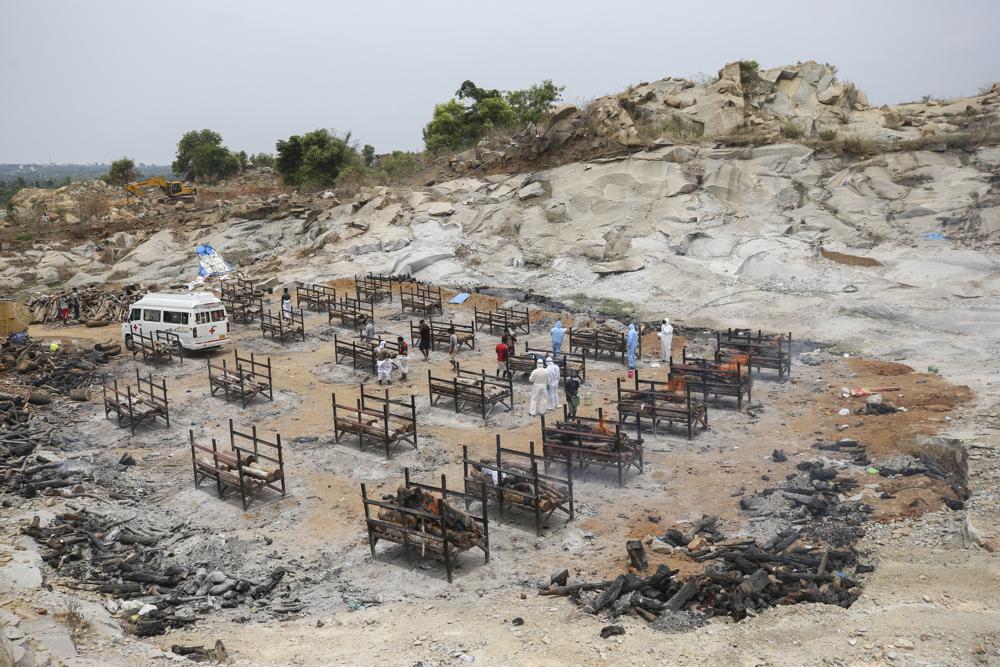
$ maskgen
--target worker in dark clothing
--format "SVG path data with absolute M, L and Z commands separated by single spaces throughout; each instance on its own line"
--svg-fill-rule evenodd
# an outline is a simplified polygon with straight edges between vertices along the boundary
M 77 287 L 73 287 L 70 296 L 70 302 L 74 312 L 74 319 L 78 321 L 80 320 L 80 296 Z
M 582 383 L 578 376 L 577 371 L 572 371 L 568 377 L 564 381 L 564 388 L 567 400 L 567 413 L 571 418 L 576 416 L 577 409 L 580 403 L 579 393 L 579 389 Z
M 424 360 L 428 360 L 431 343 L 431 330 L 429 326 L 422 318 L 419 322 L 419 349 L 423 356 Z

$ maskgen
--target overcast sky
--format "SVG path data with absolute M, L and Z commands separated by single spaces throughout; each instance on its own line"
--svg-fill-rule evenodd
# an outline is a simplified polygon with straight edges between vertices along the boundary
M 0 162 L 105 162 L 125 154 L 141 162 L 170 163 L 182 132 L 206 127 L 219 131 L 230 149 L 273 152 L 275 140 L 320 127 L 336 128 L 381 151 L 421 148 L 421 130 L 436 103 L 448 99 L 466 77 L 485 87 L 511 89 L 549 78 L 566 87 L 566 100 L 579 101 L 622 90 L 627 84 L 664 77 L 712 73 L 733 59 L 755 59 L 765 68 L 810 59 L 837 65 L 840 77 L 857 83 L 876 105 L 932 96 L 969 94 L 1000 77 L 1000 0 L 843 0 L 825 3 L 754 0 L 686 2 L 658 0 L 491 2 L 449 1 L 349 2 L 234 0 L 143 2 L 132 0 L 0 0 Z

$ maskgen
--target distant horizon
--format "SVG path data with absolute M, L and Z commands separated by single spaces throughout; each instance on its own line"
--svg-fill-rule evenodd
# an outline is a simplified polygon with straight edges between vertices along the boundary
M 623 0 L 613 8 L 622 28 L 593 18 L 608 10 L 594 1 L 535 3 L 511 0 L 502 11 L 446 0 L 426 6 L 394 0 L 345 5 L 299 0 L 278 4 L 256 0 L 174 1 L 170 11 L 185 17 L 183 33 L 165 28 L 160 7 L 114 0 L 86 4 L 39 0 L 6 4 L 0 31 L 0 80 L 4 80 L 5 102 L 0 108 L 0 161 L 9 164 L 105 164 L 124 155 L 144 165 L 170 165 L 182 133 L 209 127 L 234 151 L 275 153 L 275 141 L 323 127 L 351 133 L 353 138 L 382 154 L 395 150 L 423 150 L 421 131 L 438 103 L 448 101 L 466 78 L 488 88 L 519 89 L 549 78 L 565 88 L 564 99 L 572 104 L 619 92 L 636 82 L 713 73 L 729 62 L 754 58 L 766 69 L 812 60 L 837 66 L 839 79 L 855 83 L 875 105 L 972 95 L 1000 78 L 995 31 L 1000 22 L 1000 3 L 972 0 L 952 4 L 845 0 L 836 9 L 777 0 L 716 2 L 709 22 L 703 8 Z

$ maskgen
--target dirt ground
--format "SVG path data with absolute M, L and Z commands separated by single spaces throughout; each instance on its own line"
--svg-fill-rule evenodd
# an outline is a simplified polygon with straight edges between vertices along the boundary
M 945 484 L 922 476 L 888 480 L 848 465 L 876 519 L 859 548 L 863 561 L 878 564 L 858 602 L 848 610 L 822 605 L 783 606 L 737 624 L 721 618 L 695 631 L 672 635 L 654 631 L 638 618 L 623 618 L 626 635 L 603 640 L 597 635 L 607 620 L 587 615 L 569 601 L 535 594 L 552 572 L 569 567 L 572 581 L 601 579 L 626 571 L 625 539 L 647 539 L 708 514 L 720 516 L 720 530 L 729 537 L 748 534 L 738 499 L 774 485 L 800 462 L 837 454 L 817 451 L 812 444 L 850 437 L 864 443 L 873 464 L 909 451 L 915 435 L 937 433 L 952 422 L 965 420 L 973 392 L 937 376 L 885 361 L 830 357 L 818 366 L 794 365 L 792 377 L 781 382 L 766 371 L 755 377 L 752 400 L 738 411 L 732 398 L 711 404 L 708 429 L 689 440 L 679 430 L 644 433 L 645 471 L 628 473 L 624 488 L 618 488 L 613 471 L 593 469 L 575 478 L 576 518 L 569 522 L 555 514 L 536 538 L 530 513 L 510 510 L 490 525 L 491 557 L 487 564 L 477 549 L 460 556 L 454 584 L 447 583 L 442 562 L 414 557 L 411 565 L 400 547 L 380 543 L 372 560 L 364 530 L 360 484 L 367 483 L 370 495 L 394 492 L 406 466 L 417 479 L 462 483 L 461 446 L 467 444 L 473 457 L 490 455 L 498 433 L 504 446 L 523 450 L 540 439 L 538 420 L 527 415 L 528 384 L 515 380 L 515 410 L 496 409 L 488 418 L 428 404 L 427 373 L 449 375 L 448 355 L 439 349 L 425 362 L 413 346 L 408 381 L 395 380 L 389 390 L 393 397 L 417 396 L 419 447 L 401 447 L 389 461 L 377 446 L 361 452 L 354 438 L 332 441 L 331 395 L 351 405 L 370 374 L 333 361 L 334 336 L 352 338 L 352 330 L 328 326 L 325 315 L 308 315 L 306 341 L 283 345 L 261 337 L 255 326 L 233 326 L 233 348 L 269 357 L 275 369 L 275 402 L 259 400 L 246 407 L 209 396 L 205 358 L 224 359 L 230 349 L 151 369 L 126 357 L 114 363 L 109 373 L 124 382 L 138 370 L 166 378 L 171 399 L 171 427 L 142 427 L 134 437 L 105 418 L 97 401 L 71 407 L 80 426 L 80 452 L 101 465 L 130 452 L 139 464 L 121 473 L 139 501 L 104 502 L 101 510 L 165 526 L 183 521 L 192 535 L 171 547 L 176 563 L 216 562 L 229 573 L 253 579 L 278 564 L 291 569 L 282 598 L 307 603 L 301 614 L 277 615 L 264 608 L 213 611 L 195 625 L 152 640 L 164 652 L 174 644 L 211 644 L 222 638 L 236 664 L 273 665 L 382 664 L 392 665 L 503 664 L 1000 664 L 1000 566 L 988 552 L 959 549 L 962 514 L 944 509 Z M 244 512 L 237 498 L 218 499 L 211 485 L 193 486 L 188 437 L 225 439 L 229 419 L 267 434 L 280 433 L 286 448 L 287 495 L 267 494 Z M 588 361 L 582 415 L 614 414 L 615 379 L 627 379 L 620 360 Z M 133 640 L 112 643 L 97 635 L 79 641 L 80 664 L 149 664 L 150 653 Z M 907 411 L 878 416 L 838 415 L 841 408 L 859 409 L 866 399 L 841 397 L 842 388 L 899 387 L 882 395 Z M 87 344 L 117 337 L 111 329 L 32 327 L 31 335 Z M 409 320 L 395 301 L 381 303 L 376 311 L 377 333 L 392 338 L 409 333 Z M 480 332 L 475 351 L 461 351 L 461 368 L 495 370 L 495 336 Z M 548 330 L 557 314 L 538 311 L 520 342 L 548 348 Z M 655 339 L 646 341 L 639 371 L 644 379 L 667 379 Z M 473 307 L 492 308 L 499 300 L 475 294 L 463 306 L 448 305 L 442 319 L 471 323 Z M 683 556 L 649 554 L 652 567 L 663 562 L 687 575 L 703 567 Z M 674 355 L 687 343 L 696 350 L 707 341 L 674 337 Z M 774 462 L 773 450 L 782 449 L 788 461 Z M 55 501 L 47 511 L 58 512 L 65 501 Z

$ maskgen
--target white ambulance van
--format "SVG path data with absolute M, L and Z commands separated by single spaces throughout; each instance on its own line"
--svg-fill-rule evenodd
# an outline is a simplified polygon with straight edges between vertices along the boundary
M 125 346 L 131 350 L 133 346 L 133 335 L 141 332 L 144 336 L 155 337 L 157 331 L 169 331 L 177 334 L 182 347 L 189 350 L 200 350 L 222 347 L 229 339 L 229 323 L 224 304 L 213 294 L 206 292 L 186 293 L 149 293 L 130 306 L 128 320 L 121 325 Z

